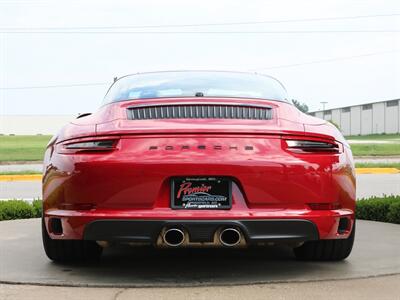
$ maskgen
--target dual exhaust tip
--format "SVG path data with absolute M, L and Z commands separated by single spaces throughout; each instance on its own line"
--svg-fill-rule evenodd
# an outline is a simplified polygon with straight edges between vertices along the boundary
M 227 247 L 232 247 L 238 245 L 242 239 L 242 235 L 240 231 L 234 228 L 228 228 L 221 230 L 218 237 L 221 244 Z M 170 228 L 165 231 L 162 237 L 165 244 L 171 247 L 177 247 L 181 245 L 185 242 L 186 237 L 184 232 L 180 229 L 176 228 Z
M 183 231 L 177 228 L 170 228 L 165 231 L 163 235 L 163 240 L 165 243 L 166 244 L 171 247 L 175 247 L 179 246 L 183 244 L 185 240 L 185 235 Z
M 237 245 L 241 242 L 242 238 L 242 235 L 240 231 L 234 228 L 226 228 L 222 230 L 219 235 L 219 240 L 223 246 L 232 247 Z

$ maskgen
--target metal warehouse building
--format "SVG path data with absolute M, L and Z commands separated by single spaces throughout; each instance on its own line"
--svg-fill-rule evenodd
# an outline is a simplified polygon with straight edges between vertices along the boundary
M 400 99 L 393 100 L 390 100 L 370 103 L 326 110 L 309 113 L 312 115 L 327 120 L 332 121 L 338 125 L 344 135 L 362 135 L 388 133 L 400 133 Z

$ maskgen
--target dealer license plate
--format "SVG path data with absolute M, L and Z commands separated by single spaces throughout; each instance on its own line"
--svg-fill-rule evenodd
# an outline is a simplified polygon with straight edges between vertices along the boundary
M 232 193 L 231 180 L 224 177 L 211 177 L 205 176 L 203 177 L 174 177 L 171 181 L 171 207 L 175 209 L 231 209 Z

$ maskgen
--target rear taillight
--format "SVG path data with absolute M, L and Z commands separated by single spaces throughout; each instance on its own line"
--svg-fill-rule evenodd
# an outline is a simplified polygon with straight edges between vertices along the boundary
M 293 139 L 285 140 L 287 150 L 294 152 L 301 153 L 340 153 L 341 149 L 340 145 L 334 141 L 329 141 L 307 140 Z
M 101 140 L 99 141 L 91 141 L 81 142 L 71 143 L 64 145 L 65 149 L 88 150 L 99 150 L 103 151 L 106 150 L 113 149 L 115 144 L 115 140 Z
M 96 152 L 103 152 L 112 151 L 117 149 L 118 138 L 110 138 L 100 137 L 98 138 L 88 138 L 73 140 L 57 145 L 58 152 L 65 154 L 73 153 Z

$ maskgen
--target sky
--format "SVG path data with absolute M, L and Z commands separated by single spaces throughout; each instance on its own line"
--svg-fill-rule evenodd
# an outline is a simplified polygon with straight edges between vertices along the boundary
M 106 92 L 114 77 L 139 72 L 166 70 L 228 70 L 249 71 L 271 75 L 279 79 L 287 89 L 290 99 L 296 99 L 307 104 L 312 112 L 322 108 L 321 102 L 327 102 L 326 109 L 383 100 L 400 98 L 400 4 L 398 0 L 318 1 L 214 0 L 190 1 L 185 0 L 107 1 L 82 1 L 0 0 L 0 114 L 68 115 L 95 111 L 99 107 Z M 176 25 L 194 25 L 215 24 L 206 26 L 171 26 Z M 234 25 L 214 25 L 222 23 L 237 23 Z

